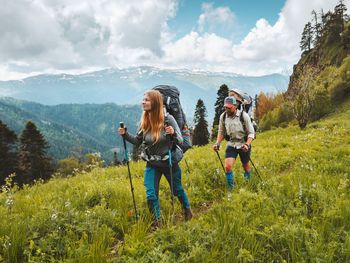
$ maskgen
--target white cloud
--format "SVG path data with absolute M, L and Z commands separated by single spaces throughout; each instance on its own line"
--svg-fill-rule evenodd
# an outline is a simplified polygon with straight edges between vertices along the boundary
M 290 70 L 300 57 L 300 53 L 299 42 L 304 25 L 311 20 L 311 12 L 313 9 L 318 12 L 323 8 L 324 12 L 333 8 L 337 4 L 338 0 L 311 0 L 306 2 L 302 0 L 288 0 L 282 10 L 276 23 L 272 25 L 264 18 L 259 19 L 254 27 L 239 44 L 234 44 L 231 40 L 219 37 L 214 33 L 209 34 L 205 33 L 192 32 L 173 43 L 168 44 L 165 48 L 166 60 L 171 61 L 175 65 L 180 65 L 184 67 L 199 68 L 217 71 L 231 71 L 236 73 L 254 75 L 268 74 L 278 72 L 284 72 Z M 203 28 L 204 22 L 210 20 L 209 17 L 219 17 L 213 14 L 213 6 L 209 4 L 203 8 L 204 12 L 200 17 L 198 21 L 199 29 Z M 349 0 L 345 2 L 349 6 Z
M 235 21 L 235 16 L 233 12 L 227 7 L 220 7 L 214 8 L 214 7 L 213 3 L 203 3 L 202 5 L 202 9 L 203 13 L 199 16 L 198 23 L 198 28 L 199 32 L 203 33 L 204 31 L 206 32 L 210 32 L 214 31 L 218 27 L 224 27 L 227 29 L 232 29 L 234 25 Z
M 192 68 L 216 71 L 226 71 L 254 75 L 271 73 L 290 69 L 300 56 L 299 42 L 302 29 L 306 22 L 311 20 L 311 12 L 314 8 L 316 11 L 332 9 L 339 0 L 287 0 L 276 23 L 270 24 L 265 18 L 260 18 L 240 43 L 233 43 L 233 37 L 237 24 L 234 12 L 225 6 L 214 7 L 211 3 L 202 4 L 202 14 L 198 17 L 196 29 L 179 39 L 169 30 L 168 21 L 176 15 L 179 0 L 127 0 L 84 0 L 80 1 L 66 0 L 3 0 L 0 12 L 0 79 L 8 79 L 41 72 L 75 72 L 113 66 L 123 67 L 143 65 L 178 68 Z M 350 8 L 350 0 L 345 0 L 346 5 Z
M 274 25 L 270 25 L 266 20 L 262 18 L 257 21 L 255 26 L 241 42 L 240 44 L 233 47 L 234 58 L 243 63 L 243 70 L 245 67 L 249 68 L 249 62 L 251 62 L 251 70 L 255 64 L 259 68 L 264 66 L 266 72 L 276 72 L 284 70 L 286 67 L 290 67 L 297 62 L 300 56 L 300 51 L 299 44 L 303 28 L 306 23 L 311 20 L 311 14 L 312 10 L 319 12 L 322 7 L 325 13 L 330 9 L 332 10 L 339 0 L 312 0 L 308 1 L 298 0 L 288 0 L 279 15 L 279 19 Z M 260 69 L 259 71 L 264 72 Z M 349 0 L 347 1 L 349 5 Z
M 95 67 L 125 66 L 139 63 L 152 61 L 154 57 L 162 55 L 162 44 L 169 35 L 166 21 L 176 14 L 177 0 L 147 0 L 143 1 L 133 0 L 126 1 L 120 0 L 87 0 L 83 1 L 61 0 L 3 0 L 0 12 L 0 52 L 1 70 L 7 69 L 9 76 L 13 76 L 12 72 L 18 72 L 20 77 L 24 73 L 61 70 L 65 71 Z M 3 71 L 0 76 L 7 75 Z

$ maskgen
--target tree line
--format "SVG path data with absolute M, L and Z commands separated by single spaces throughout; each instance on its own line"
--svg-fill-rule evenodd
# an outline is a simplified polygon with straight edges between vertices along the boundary
M 340 0 L 334 8 L 334 12 L 329 11 L 325 14 L 322 8 L 318 14 L 314 9 L 311 14 L 312 16 L 312 21 L 305 24 L 302 34 L 300 43 L 300 47 L 302 52 L 306 52 L 310 51 L 313 47 L 317 47 L 324 42 L 324 37 L 327 36 L 329 42 L 341 41 L 341 34 L 344 30 L 344 26 L 345 22 L 350 18 L 346 13 L 347 9 L 346 5 L 344 4 L 344 0 Z M 345 40 L 343 45 L 348 45 Z

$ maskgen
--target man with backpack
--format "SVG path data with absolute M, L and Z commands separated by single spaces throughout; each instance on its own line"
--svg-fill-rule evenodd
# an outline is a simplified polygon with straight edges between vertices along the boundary
M 232 168 L 237 155 L 239 155 L 244 171 L 244 178 L 247 180 L 251 178 L 251 169 L 249 164 L 251 151 L 251 144 L 255 136 L 254 129 L 249 115 L 243 110 L 238 110 L 238 103 L 234 96 L 230 96 L 225 98 L 224 102 L 225 112 L 221 114 L 219 121 L 219 128 L 216 142 L 213 146 L 214 151 L 218 151 L 220 148 L 220 144 L 224 138 L 228 140 L 225 156 L 225 171 L 229 194 L 234 187 L 234 175 Z
M 229 91 L 229 96 L 235 97 L 236 100 L 238 104 L 238 108 L 239 110 L 243 110 L 248 113 L 249 116 L 253 125 L 255 133 L 258 129 L 258 126 L 256 122 L 254 121 L 253 116 L 253 101 L 252 97 L 248 95 L 248 94 L 237 89 L 232 89 L 230 90 Z

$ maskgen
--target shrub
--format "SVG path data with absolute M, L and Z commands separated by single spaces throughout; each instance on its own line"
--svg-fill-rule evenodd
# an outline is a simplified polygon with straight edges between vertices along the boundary
M 63 159 L 59 161 L 59 167 L 57 171 L 59 174 L 64 176 L 73 175 L 75 171 L 79 171 L 81 169 L 81 165 L 78 159 L 74 158 L 75 157 L 71 157 L 69 158 Z

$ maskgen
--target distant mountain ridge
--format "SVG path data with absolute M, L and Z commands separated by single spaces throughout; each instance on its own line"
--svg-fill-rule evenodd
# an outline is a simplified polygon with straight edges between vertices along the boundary
M 140 103 L 144 91 L 160 84 L 166 84 L 173 85 L 179 88 L 181 94 L 180 98 L 184 109 L 190 119 L 193 117 L 195 105 L 199 97 L 203 100 L 208 111 L 209 123 L 213 117 L 217 90 L 222 84 L 226 84 L 231 88 L 239 88 L 245 91 L 252 96 L 261 92 L 268 92 L 285 91 L 288 85 L 289 77 L 281 74 L 274 74 L 256 77 L 245 76 L 231 73 L 219 73 L 185 70 L 168 70 L 145 66 L 125 69 L 119 69 L 113 68 L 84 74 L 76 75 L 61 74 L 59 75 L 39 75 L 21 80 L 11 81 L 0 81 L 0 96 L 6 96 L 40 103 L 45 105 L 94 103 L 98 104 L 107 103 L 115 103 L 119 105 L 124 105 L 128 104 L 132 105 Z

